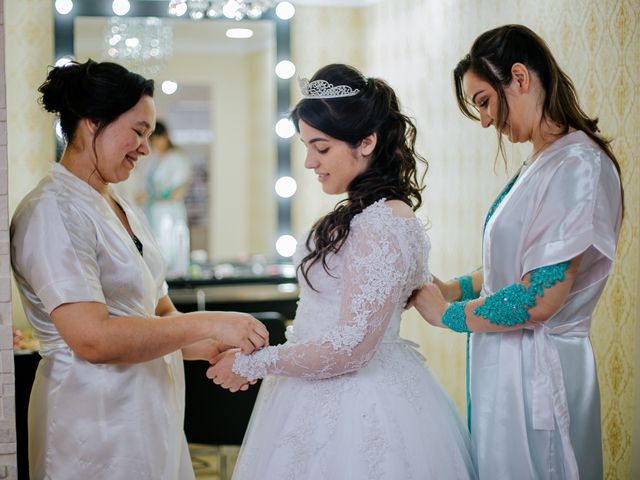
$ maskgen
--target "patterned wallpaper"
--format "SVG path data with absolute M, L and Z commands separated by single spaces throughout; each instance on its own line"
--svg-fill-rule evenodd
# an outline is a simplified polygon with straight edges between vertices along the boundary
M 426 200 L 418 215 L 428 224 L 433 246 L 430 262 L 433 273 L 446 278 L 469 271 L 480 265 L 481 230 L 484 213 L 502 185 L 527 154 L 527 148 L 507 147 L 510 162 L 506 168 L 496 156 L 496 134 L 462 117 L 456 108 L 450 72 L 480 32 L 505 23 L 525 23 L 546 39 L 557 60 L 574 81 L 586 112 L 598 116 L 604 134 L 614 138 L 614 149 L 622 166 L 626 200 L 626 216 L 621 235 L 615 267 L 595 316 L 591 334 L 597 359 L 601 385 L 606 479 L 639 478 L 638 463 L 632 465 L 631 452 L 639 448 L 640 421 L 633 416 L 640 385 L 639 321 L 640 227 L 638 166 L 640 151 L 638 143 L 640 76 L 639 2 L 635 0 L 536 0 L 451 0 L 444 2 L 425 0 L 386 0 L 366 8 L 299 8 L 294 22 L 293 55 L 302 75 L 310 75 L 321 65 L 338 61 L 351 63 L 363 69 L 366 75 L 384 77 L 394 87 L 406 109 L 417 121 L 419 150 L 429 161 Z M 428 327 L 416 314 L 407 313 L 402 333 L 420 343 L 429 364 L 463 412 L 465 367 L 464 362 L 465 341 L 462 336 Z M 300 230 L 335 203 L 335 198 L 323 198 L 311 175 L 301 168 L 304 152 L 296 146 L 292 164 L 304 187 L 296 199 L 294 223 Z
M 37 88 L 44 80 L 53 57 L 53 10 L 51 2 L 47 0 L 25 0 L 18 2 L 5 2 L 5 9 L 7 45 L 11 46 L 5 51 L 7 102 L 8 169 L 8 180 L 10 187 L 8 193 L 9 214 L 12 214 L 20 200 L 30 191 L 47 172 L 49 164 L 53 162 L 55 157 L 55 147 L 53 131 L 53 116 L 44 113 L 37 101 L 38 97 Z M 14 284 L 12 289 L 13 297 L 12 308 L 14 323 L 23 330 L 27 325 L 17 291 Z M 37 16 L 31 13 L 38 12 Z

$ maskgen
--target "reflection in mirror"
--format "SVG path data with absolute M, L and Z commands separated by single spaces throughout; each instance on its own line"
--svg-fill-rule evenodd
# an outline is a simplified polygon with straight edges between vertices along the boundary
M 187 19 L 155 19 L 168 27 L 172 33 L 155 38 L 154 48 L 159 48 L 161 60 L 153 62 L 149 68 L 139 65 L 138 71 L 151 76 L 156 82 L 157 118 L 166 124 L 174 144 L 189 158 L 192 168 L 192 180 L 186 197 L 192 250 L 205 251 L 212 260 L 230 259 L 258 254 L 269 255 L 273 253 L 277 230 L 277 208 L 273 187 L 277 172 L 277 147 L 273 127 L 276 117 L 276 82 L 273 67 L 276 63 L 274 22 L 269 20 L 236 22 L 218 21 L 193 22 Z M 114 58 L 109 51 L 110 20 L 106 17 L 78 17 L 74 21 L 74 48 L 76 60 L 83 61 L 89 58 L 119 62 L 129 66 L 124 58 Z M 253 35 L 250 39 L 230 39 L 225 34 L 230 26 L 251 28 Z M 117 22 L 124 26 L 138 19 L 123 17 Z M 144 32 L 139 32 L 140 41 L 144 41 Z

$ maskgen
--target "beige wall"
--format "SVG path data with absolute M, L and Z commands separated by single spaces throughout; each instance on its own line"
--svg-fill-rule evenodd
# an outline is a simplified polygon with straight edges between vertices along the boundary
M 426 0 L 386 0 L 360 11 L 299 8 L 294 24 L 294 62 L 310 67 L 309 73 L 326 62 L 345 61 L 365 68 L 365 74 L 386 78 L 396 90 L 409 113 L 417 120 L 419 149 L 430 161 L 424 205 L 418 215 L 431 226 L 429 231 L 433 244 L 430 261 L 433 272 L 444 277 L 464 273 L 480 265 L 482 217 L 508 175 L 500 163 L 493 167 L 496 150 L 495 132 L 483 130 L 459 114 L 452 91 L 451 70 L 467 51 L 475 37 L 484 30 L 506 23 L 524 23 L 545 37 L 561 65 L 573 79 L 588 114 L 600 116 L 603 133 L 614 138 L 614 148 L 623 169 L 623 180 L 626 191 L 626 218 L 622 230 L 614 272 L 596 312 L 592 332 L 601 384 L 606 479 L 631 478 L 631 445 L 638 453 L 640 425 L 633 407 L 637 406 L 640 360 L 638 352 L 639 232 L 640 211 L 638 174 L 640 117 L 638 110 L 640 43 L 638 31 L 639 2 L 631 0 L 579 1 L 562 0 L 514 1 L 501 0 L 485 1 L 451 0 L 443 3 Z M 408 313 L 402 332 L 419 343 L 431 366 L 463 412 L 465 368 L 465 337 L 427 327 L 415 314 Z M 296 148 L 293 167 L 308 189 L 295 199 L 295 227 L 308 227 L 311 211 L 316 218 L 333 201 L 321 200 L 319 190 L 299 168 L 303 152 Z M 512 159 L 509 172 L 523 159 L 525 148 L 507 149 Z M 640 471 L 636 459 L 635 478 Z
M 7 129 L 8 143 L 7 152 L 9 165 L 8 180 L 10 187 L 8 191 L 9 214 L 12 214 L 20 200 L 30 191 L 47 172 L 55 157 L 55 145 L 53 131 L 53 117 L 43 112 L 37 101 L 38 97 L 37 88 L 44 80 L 53 57 L 53 17 L 51 3 L 47 0 L 26 0 L 18 2 L 6 2 L 5 7 L 6 29 L 5 34 L 9 48 L 5 48 L 7 103 Z M 12 311 L 15 325 L 22 329 L 28 327 L 15 285 L 12 284 Z M 39 15 L 31 15 L 36 10 Z

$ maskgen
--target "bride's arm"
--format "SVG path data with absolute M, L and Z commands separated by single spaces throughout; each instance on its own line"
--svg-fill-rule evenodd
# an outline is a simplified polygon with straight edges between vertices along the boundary
M 225 356 L 208 372 L 208 376 L 224 386 L 223 372 L 233 359 L 233 371 L 244 378 L 255 379 L 271 374 L 316 379 L 332 377 L 362 368 L 372 357 L 386 329 L 393 312 L 404 299 L 400 298 L 408 275 L 412 268 L 401 250 L 396 230 L 376 218 L 370 219 L 363 215 L 353 222 L 349 237 L 344 246 L 342 281 L 342 293 L 340 321 L 336 328 L 313 340 L 265 348 L 250 355 L 230 353 Z

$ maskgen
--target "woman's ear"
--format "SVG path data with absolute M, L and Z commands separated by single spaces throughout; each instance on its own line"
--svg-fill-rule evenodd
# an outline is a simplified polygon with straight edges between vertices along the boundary
M 524 64 L 520 63 L 514 63 L 511 68 L 512 82 L 515 82 L 514 86 L 517 86 L 518 90 L 522 93 L 527 93 L 531 85 L 531 78 L 530 73 L 528 69 Z
M 92 120 L 87 118 L 85 118 L 82 120 L 85 125 L 85 126 L 92 135 L 95 135 L 98 129 L 98 125 Z
M 370 156 L 374 151 L 377 144 L 377 133 L 373 131 L 373 133 L 364 138 L 360 143 L 359 149 L 361 154 L 366 157 Z

